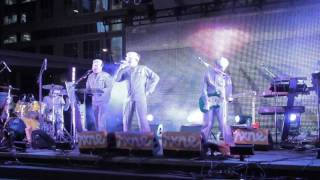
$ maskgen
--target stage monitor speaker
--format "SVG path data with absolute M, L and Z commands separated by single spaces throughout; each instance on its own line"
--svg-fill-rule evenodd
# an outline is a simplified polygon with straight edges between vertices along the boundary
M 109 134 L 108 137 L 112 143 L 110 143 L 111 148 L 108 149 L 109 152 L 124 155 L 149 156 L 150 156 L 154 155 L 154 151 L 156 143 L 157 142 L 155 136 L 153 132 L 147 132 L 143 133 L 137 132 L 114 132 L 116 133 Z
M 180 127 L 180 132 L 188 132 L 201 133 L 202 125 L 184 125 Z
M 87 132 L 82 132 L 78 134 L 78 144 L 80 153 L 85 153 L 100 154 L 105 153 L 109 145 L 108 136 L 107 138 L 108 133 L 105 131 L 85 131 Z
M 70 151 L 74 149 L 74 147 L 71 141 L 57 141 L 56 140 L 55 145 L 56 150 L 66 151 Z
M 254 153 L 254 149 L 253 147 L 255 146 L 251 145 L 247 144 L 247 145 L 242 144 L 240 145 L 230 146 L 230 154 L 233 155 L 240 155 L 240 161 L 244 161 L 244 156 L 247 155 L 253 155 Z
M 201 156 L 202 147 L 202 143 L 201 134 L 198 132 L 164 132 L 162 136 L 162 142 L 163 152 L 164 156 L 175 157 L 194 157 Z
M 235 144 L 242 144 L 244 145 L 249 144 L 253 144 L 255 150 L 268 150 L 272 149 L 273 143 L 271 135 L 268 129 L 258 128 L 260 129 L 252 128 L 248 128 L 232 127 L 233 131 L 233 136 Z
M 50 137 L 47 133 L 42 130 L 34 130 L 31 135 L 32 141 L 31 145 L 33 149 L 53 149 L 53 147 L 55 144 L 54 139 Z

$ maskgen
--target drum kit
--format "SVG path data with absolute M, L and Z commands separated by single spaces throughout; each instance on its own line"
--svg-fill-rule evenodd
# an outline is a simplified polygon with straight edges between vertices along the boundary
M 0 109 L 2 109 L 1 119 L 0 124 L 0 133 L 3 137 L 0 136 L 2 144 L 4 140 L 6 141 L 9 139 L 16 141 L 20 141 L 27 140 L 30 144 L 31 138 L 31 132 L 34 130 L 40 129 L 56 140 L 61 140 L 60 136 L 58 135 L 58 131 L 54 113 L 52 113 L 52 109 L 48 111 L 49 108 L 47 103 L 37 101 L 32 94 L 24 94 L 18 98 L 15 98 L 16 101 L 13 101 L 13 97 L 18 97 L 17 95 L 13 95 L 11 91 L 19 91 L 19 89 L 11 86 L 0 86 L 0 89 L 7 90 L 4 92 L 0 92 Z M 60 96 L 68 96 L 67 90 L 63 86 L 54 84 L 49 84 L 44 86 L 43 84 L 42 89 L 48 90 L 52 93 L 56 93 L 54 97 Z M 75 92 L 84 95 L 84 99 L 88 95 L 100 94 L 104 91 L 100 89 L 75 89 Z M 72 138 L 68 132 L 63 129 L 63 133 L 67 135 L 67 138 Z
M 0 92 L 0 103 L 2 111 L 1 116 L 1 123 L 0 129 L 4 137 L 8 137 L 10 134 L 14 135 L 14 141 L 21 141 L 28 137 L 27 133 L 26 128 L 30 128 L 33 130 L 40 129 L 44 131 L 54 139 L 55 139 L 55 130 L 53 122 L 51 116 L 46 112 L 47 104 L 37 101 L 32 94 L 27 95 L 23 94 L 15 104 L 12 97 L 16 97 L 16 95 L 12 95 L 12 91 L 19 91 L 19 89 L 11 86 L 0 86 L 0 89 L 7 90 L 7 92 Z M 66 95 L 66 92 L 61 85 L 49 84 L 43 86 L 43 89 L 53 91 L 58 89 L 60 93 L 57 95 L 61 96 Z

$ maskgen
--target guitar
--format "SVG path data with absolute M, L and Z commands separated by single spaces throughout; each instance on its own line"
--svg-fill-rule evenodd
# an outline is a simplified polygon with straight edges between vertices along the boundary
M 223 100 L 221 97 L 220 92 L 216 92 L 208 94 L 208 103 L 209 109 L 205 109 L 205 99 L 202 95 L 199 99 L 199 107 L 201 112 L 205 113 L 212 109 L 215 109 L 220 107 Z M 244 97 L 252 97 L 252 112 L 254 118 L 255 104 L 255 96 L 257 95 L 255 91 L 246 91 L 248 92 L 239 93 L 232 96 L 233 99 Z
M 199 99 L 199 107 L 201 112 L 205 113 L 212 109 L 214 109 L 219 108 L 223 100 L 220 95 L 220 92 L 214 92 L 216 93 L 212 93 L 208 94 L 208 103 L 209 109 L 205 109 L 205 97 L 203 96 L 202 95 Z

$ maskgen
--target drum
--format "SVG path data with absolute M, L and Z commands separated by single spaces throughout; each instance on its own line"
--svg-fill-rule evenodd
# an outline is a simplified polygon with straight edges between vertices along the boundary
M 23 121 L 27 127 L 31 127 L 33 129 L 31 130 L 39 129 L 40 128 L 40 124 L 38 120 L 30 118 L 22 118 Z
M 7 92 L 0 92 L 0 108 L 3 108 L 6 102 L 6 101 L 8 94 Z
M 40 110 L 40 103 L 37 101 L 33 101 L 29 103 L 27 107 L 27 111 L 30 112 L 38 112 L 39 114 Z
M 14 113 L 19 117 L 24 117 L 27 113 L 27 103 L 23 101 L 21 101 L 19 100 L 16 104 L 14 109 Z
M 47 133 L 48 135 L 54 139 L 54 135 L 55 135 L 54 131 L 54 127 L 52 123 L 53 122 L 44 121 L 42 123 L 41 121 L 40 128 L 40 129 Z
M 5 123 L 5 124 L 4 128 L 7 136 L 12 136 L 12 139 L 15 141 L 22 141 L 25 137 L 26 136 L 25 131 L 26 126 L 24 122 L 24 121 L 19 118 L 9 118 Z

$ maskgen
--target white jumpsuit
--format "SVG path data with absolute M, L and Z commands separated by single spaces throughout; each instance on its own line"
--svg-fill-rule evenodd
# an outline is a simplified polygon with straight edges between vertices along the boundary
M 132 130 L 131 128 L 134 111 L 136 111 L 139 127 L 141 132 L 150 132 L 150 127 L 148 122 L 146 118 L 147 112 L 147 101 L 146 96 L 154 91 L 156 86 L 160 79 L 157 74 L 147 67 L 142 65 L 139 65 L 135 67 L 127 67 L 118 71 L 114 80 L 118 82 L 126 80 L 127 84 L 127 88 L 128 94 L 123 110 L 123 130 L 124 132 Z

